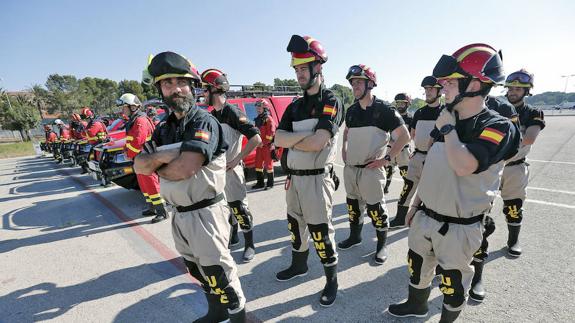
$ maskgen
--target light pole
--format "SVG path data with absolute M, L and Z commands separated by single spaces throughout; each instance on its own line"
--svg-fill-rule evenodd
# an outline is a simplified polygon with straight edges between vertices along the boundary
M 565 102 L 566 104 L 567 98 L 567 90 L 569 78 L 575 76 L 575 74 L 570 74 L 572 75 L 563 75 L 560 77 L 565 78 L 564 98 L 562 105 L 564 105 Z

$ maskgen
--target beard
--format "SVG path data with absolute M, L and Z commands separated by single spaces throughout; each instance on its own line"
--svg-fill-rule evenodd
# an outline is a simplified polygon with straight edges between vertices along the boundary
M 183 113 L 189 111 L 195 104 L 194 94 L 190 93 L 184 96 L 175 94 L 170 96 L 164 97 L 164 101 L 168 107 L 176 112 Z
M 434 103 L 437 99 L 439 97 L 436 97 L 432 98 L 426 98 L 425 102 L 428 104 L 430 104 Z
M 522 99 L 522 97 L 516 96 L 510 96 L 508 95 L 506 96 L 508 101 L 512 104 L 514 104 L 519 103 Z

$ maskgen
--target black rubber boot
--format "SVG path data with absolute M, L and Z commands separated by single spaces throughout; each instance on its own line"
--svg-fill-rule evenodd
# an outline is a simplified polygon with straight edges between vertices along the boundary
M 253 230 L 249 230 L 251 231 L 244 232 L 244 244 L 245 244 L 242 258 L 245 263 L 249 262 L 254 259 L 255 253 L 255 248 L 253 240 Z
M 208 304 L 208 311 L 206 315 L 197 319 L 198 320 L 192 321 L 195 323 L 208 323 L 223 322 L 229 319 L 228 312 L 226 308 L 219 302 L 220 296 L 215 294 L 205 294 Z
M 388 257 L 388 252 L 386 247 L 387 231 L 376 231 L 377 238 L 377 242 L 376 251 L 374 258 L 375 263 L 382 265 L 387 259 Z
M 469 297 L 473 300 L 480 303 L 484 300 L 486 293 L 482 281 L 482 273 L 484 264 L 483 260 L 482 262 L 473 261 L 470 265 L 474 266 L 475 270 L 471 285 L 471 288 L 469 292 Z
M 257 183 L 250 188 L 253 189 L 259 189 L 264 188 L 265 185 L 264 180 L 264 173 L 259 171 L 257 171 L 256 174 Z
M 275 278 L 279 281 L 287 281 L 297 277 L 306 276 L 308 271 L 307 261 L 309 253 L 309 249 L 303 252 L 297 252 L 292 250 L 292 261 L 290 267 L 284 270 L 277 273 Z
M 428 304 L 427 302 L 431 291 L 431 287 L 420 289 L 415 288 L 410 285 L 409 288 L 409 293 L 407 301 L 403 303 L 393 304 L 388 307 L 388 312 L 392 315 L 398 317 L 426 317 L 428 314 Z
M 508 249 L 508 254 L 513 257 L 518 257 L 522 254 L 522 250 L 519 244 L 519 243 L 518 239 L 521 227 L 522 226 L 518 226 L 508 225 L 508 239 L 507 243 Z
M 231 323 L 242 323 L 246 322 L 246 315 L 245 308 L 240 311 L 236 313 L 233 314 L 229 314 L 229 318 Z
M 406 225 L 405 221 L 407 213 L 410 207 L 398 205 L 397 208 L 397 212 L 395 217 L 390 221 L 390 226 L 389 224 L 390 229 L 394 229 L 401 228 L 405 227 Z
M 240 242 L 238 234 L 238 226 L 237 222 L 235 223 L 231 223 L 231 235 L 230 237 L 229 246 L 230 250 L 232 248 L 230 247 L 237 246 Z M 231 218 L 230 217 L 230 222 L 231 222 Z
M 147 210 L 145 210 L 142 212 L 142 216 L 146 217 L 151 216 L 155 216 L 157 215 L 156 210 L 152 204 L 150 203 L 146 203 L 149 205 Z
M 271 173 L 267 173 L 267 179 L 266 190 L 269 189 L 273 188 L 274 184 L 274 174 L 273 172 Z
M 155 208 L 157 215 L 152 219 L 151 223 L 157 223 L 165 220 L 169 218 L 169 214 L 164 205 L 162 204 L 160 204 L 153 207 Z
M 450 311 L 445 308 L 445 306 L 443 306 L 442 309 L 441 317 L 439 322 L 442 323 L 449 323 L 453 322 L 457 319 L 461 312 L 461 310 L 457 311 Z
M 338 248 L 342 250 L 346 250 L 353 247 L 361 244 L 362 240 L 361 235 L 363 223 L 355 224 L 350 223 L 350 233 L 349 238 L 345 240 L 338 243 Z
M 320 305 L 324 307 L 328 307 L 332 306 L 335 301 L 337 294 L 338 289 L 337 272 L 337 264 L 329 266 L 324 266 L 324 270 L 326 278 L 326 283 L 320 297 Z

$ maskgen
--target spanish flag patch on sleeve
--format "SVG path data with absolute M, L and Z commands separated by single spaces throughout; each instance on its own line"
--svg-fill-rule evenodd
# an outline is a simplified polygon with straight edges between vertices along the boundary
M 329 105 L 325 105 L 323 109 L 323 115 L 329 116 L 332 117 L 336 114 L 336 110 L 335 107 Z
M 495 129 L 487 127 L 482 132 L 479 137 L 479 138 L 490 142 L 497 145 L 501 142 L 505 135 L 505 134 Z
M 204 130 L 199 130 L 199 129 L 195 131 L 195 133 L 194 138 L 197 139 L 205 141 L 209 141 L 210 137 L 210 133 L 209 132 Z

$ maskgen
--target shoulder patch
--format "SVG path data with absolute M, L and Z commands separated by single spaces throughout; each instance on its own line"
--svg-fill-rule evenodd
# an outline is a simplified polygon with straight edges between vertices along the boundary
M 202 129 L 196 129 L 195 132 L 194 137 L 195 139 L 203 141 L 208 142 L 210 138 L 210 132 Z
M 487 127 L 482 132 L 479 137 L 479 138 L 490 142 L 496 145 L 497 145 L 501 142 L 505 135 L 505 134 L 500 131 L 493 128 Z
M 336 110 L 334 106 L 328 105 L 326 104 L 323 109 L 323 115 L 324 115 L 332 117 L 336 114 Z

